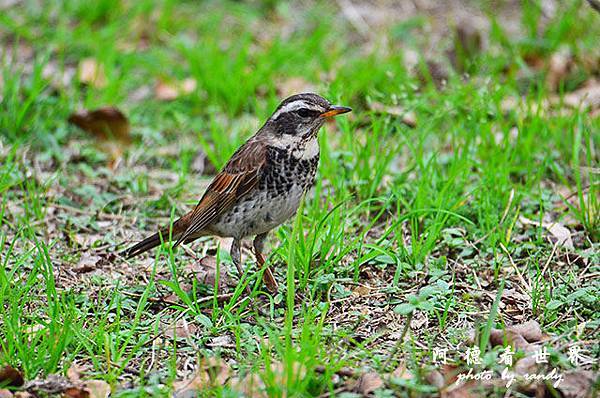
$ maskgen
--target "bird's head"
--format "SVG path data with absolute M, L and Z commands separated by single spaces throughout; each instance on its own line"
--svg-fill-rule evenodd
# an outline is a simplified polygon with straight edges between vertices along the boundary
M 331 105 L 327 100 L 317 94 L 309 93 L 303 93 L 291 96 L 285 99 L 278 107 L 266 123 L 263 129 L 268 131 L 272 138 L 284 142 L 298 142 L 307 141 L 315 138 L 319 130 L 328 118 L 352 111 L 349 107 Z

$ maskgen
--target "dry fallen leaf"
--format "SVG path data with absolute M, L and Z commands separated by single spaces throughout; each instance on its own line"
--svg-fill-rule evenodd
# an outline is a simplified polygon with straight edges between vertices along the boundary
M 173 397 L 176 398 L 192 398 L 197 396 L 197 392 L 209 387 L 216 385 L 224 385 L 231 375 L 230 367 L 220 359 L 214 357 L 202 361 L 192 378 L 185 380 L 173 383 L 174 392 Z
M 0 368 L 0 384 L 7 386 L 16 387 L 21 387 L 24 383 L 24 378 L 22 373 L 9 365 L 6 365 L 2 368 Z
M 214 287 L 215 283 L 217 265 L 215 256 L 206 256 L 197 261 L 193 262 L 189 264 L 189 268 L 196 278 L 199 283 Z M 220 268 L 220 278 L 217 284 L 217 287 L 219 291 L 228 286 L 235 286 L 236 284 L 229 276 L 225 264 L 221 261 Z
M 179 319 L 175 325 L 170 327 L 165 330 L 165 335 L 169 338 L 177 337 L 180 338 L 186 338 L 195 333 L 198 329 L 197 325 L 188 323 L 185 319 Z
M 121 111 L 113 107 L 104 107 L 93 110 L 83 110 L 70 115 L 68 121 L 73 124 L 90 133 L 99 140 L 117 140 L 126 143 L 131 142 L 129 121 Z
M 353 389 L 356 392 L 360 394 L 366 395 L 384 386 L 384 384 L 382 380 L 378 374 L 374 372 L 369 372 L 360 376 L 357 381 Z
M 6 389 L 0 389 L 0 398 L 12 398 L 13 396 L 12 392 Z
M 539 348 L 531 343 L 541 342 L 549 337 L 542 333 L 541 328 L 538 322 L 534 320 L 531 320 L 522 324 L 514 325 L 507 327 L 505 330 L 495 329 L 490 330 L 490 342 L 492 346 L 503 345 L 507 343 L 513 346 L 515 350 L 521 350 L 525 352 L 532 352 Z
M 14 393 L 14 398 L 37 398 L 37 397 L 30 393 L 26 391 L 19 391 Z
M 580 106 L 589 107 L 592 111 L 600 109 L 600 81 L 595 79 L 589 79 L 583 87 L 564 96 L 564 103 L 569 106 L 576 108 Z
M 78 77 L 80 82 L 90 85 L 97 88 L 101 88 L 106 87 L 107 81 L 103 65 L 99 64 L 97 60 L 93 58 L 86 58 L 81 60 L 78 68 Z
M 76 386 L 67 388 L 64 392 L 64 396 L 68 398 L 106 398 L 110 395 L 111 391 L 110 385 L 104 381 L 100 380 L 87 380 L 81 385 Z
M 114 107 L 105 107 L 89 111 L 85 110 L 77 112 L 69 116 L 68 121 L 94 136 L 98 141 L 102 149 L 110 155 L 113 168 L 117 166 L 120 159 L 123 153 L 124 147 L 131 143 L 130 130 L 130 125 L 128 119 L 121 111 Z
M 187 78 L 180 82 L 175 81 L 171 81 L 159 80 L 156 85 L 154 90 L 156 99 L 169 101 L 174 100 L 183 95 L 190 94 L 196 90 L 197 84 L 196 80 L 192 78 Z
M 570 249 L 574 249 L 573 242 L 571 236 L 570 230 L 558 222 L 550 223 L 544 222 L 540 225 L 550 232 L 556 243 L 565 248 Z M 531 220 L 523 216 L 519 216 L 519 221 L 524 225 L 529 225 L 540 226 L 539 222 Z
M 553 54 L 550 58 L 548 71 L 546 77 L 546 82 L 549 88 L 554 91 L 558 89 L 560 84 L 568 75 L 573 64 L 573 57 L 569 48 L 567 47 L 563 47 Z
M 565 372 L 563 380 L 557 388 L 562 394 L 563 398 L 578 398 L 595 396 L 596 390 L 594 393 L 594 384 L 599 380 L 598 375 L 590 371 L 580 370 L 573 370 L 575 371 Z
M 77 364 L 73 363 L 69 368 L 66 373 L 67 377 L 71 382 L 76 383 L 80 381 L 81 376 L 81 372 L 82 370 Z

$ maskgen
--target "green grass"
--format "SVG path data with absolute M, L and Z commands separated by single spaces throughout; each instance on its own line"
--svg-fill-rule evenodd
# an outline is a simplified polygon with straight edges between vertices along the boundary
M 431 347 L 465 343 L 468 331 L 483 323 L 480 347 L 492 361 L 498 353 L 488 345 L 490 329 L 535 318 L 559 347 L 579 342 L 592 358 L 600 355 L 598 327 L 600 204 L 598 200 L 598 151 L 600 122 L 587 108 L 544 107 L 550 97 L 562 98 L 599 73 L 586 65 L 585 57 L 597 57 L 598 17 L 581 0 L 561 7 L 552 18 L 544 19 L 535 1 L 524 3 L 517 37 L 510 36 L 494 9 L 481 8 L 491 24 L 487 48 L 464 59 L 470 78 L 451 72 L 444 88 L 422 81 L 404 64 L 409 49 L 417 50 L 421 67 L 428 58 L 442 59 L 451 37 L 427 53 L 429 16 L 421 15 L 372 31 L 376 37 L 388 36 L 390 41 L 366 40 L 328 2 L 309 7 L 281 3 L 141 1 L 124 2 L 68 0 L 60 3 L 24 1 L 0 14 L 0 37 L 5 48 L 0 59 L 0 264 L 0 361 L 22 370 L 27 380 L 65 372 L 74 362 L 85 367 L 85 378 L 107 380 L 116 397 L 170 395 L 173 383 L 186 377 L 206 358 L 222 358 L 236 376 L 260 379 L 268 396 L 313 396 L 340 391 L 335 373 L 347 366 L 358 374 L 370 369 L 383 373 L 403 362 L 415 377 L 411 380 L 391 378 L 378 396 L 429 396 L 432 390 L 423 373 L 431 366 Z M 226 297 L 196 279 L 197 261 L 183 250 L 163 249 L 129 263 L 98 261 L 97 255 L 113 251 L 123 240 L 137 240 L 193 206 L 211 177 L 196 172 L 200 152 L 218 169 L 280 102 L 282 86 L 293 77 L 303 79 L 332 101 L 353 107 L 354 112 L 322 128 L 319 178 L 296 218 L 272 233 L 268 245 L 281 290 L 275 296 L 265 291 L 250 255 L 243 283 L 229 289 Z M 120 107 L 130 118 L 133 140 L 119 168 L 112 170 L 91 136 L 66 123 L 70 112 L 110 105 Z M 556 92 L 546 85 L 547 68 L 536 69 L 526 62 L 536 56 L 547 66 L 552 53 L 568 47 L 575 64 Z M 169 102 L 153 98 L 156 81 L 195 78 L 198 89 Z M 197 257 L 217 256 L 221 276 L 233 268 L 222 242 L 206 238 L 190 247 Z M 103 65 L 107 85 L 97 88 L 78 81 L 76 70 L 81 59 L 91 57 Z M 555 247 L 544 224 L 557 222 L 571 230 L 574 249 Z M 522 279 L 531 286 L 530 301 L 517 304 L 522 318 L 504 304 L 503 291 L 522 291 Z M 374 102 L 414 113 L 418 125 L 409 128 L 395 113 L 375 111 Z M 408 313 L 421 325 L 409 331 L 409 338 L 390 359 Z M 195 327 L 192 333 L 171 337 L 164 333 L 182 322 Z M 214 386 L 206 395 L 237 396 L 235 386 Z M 563 368 L 569 368 L 564 349 L 552 360 Z M 518 97 L 519 105 L 506 109 L 505 101 Z M 521 215 L 538 224 L 524 226 Z M 253 290 L 250 299 L 244 291 L 245 283 Z M 62 74 L 75 75 L 63 85 Z M 228 344 L 212 344 L 225 336 Z

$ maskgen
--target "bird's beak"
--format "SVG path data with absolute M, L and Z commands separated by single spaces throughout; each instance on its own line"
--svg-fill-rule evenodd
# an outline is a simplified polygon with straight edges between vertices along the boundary
M 352 109 L 348 107 L 340 106 L 330 106 L 330 108 L 326 111 L 320 114 L 319 116 L 324 118 L 331 117 L 341 114 L 350 112 Z

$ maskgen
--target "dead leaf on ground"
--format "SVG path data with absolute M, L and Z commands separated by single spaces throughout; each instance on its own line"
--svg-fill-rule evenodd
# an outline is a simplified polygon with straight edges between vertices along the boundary
M 68 398 L 106 398 L 111 394 L 111 389 L 109 384 L 102 380 L 87 380 L 81 385 L 76 386 L 67 388 L 64 392 L 64 396 Z
M 217 266 L 216 257 L 212 256 L 206 256 L 197 261 L 195 261 L 189 264 L 189 268 L 199 282 L 206 285 L 211 286 L 215 285 Z M 236 286 L 236 284 L 229 276 L 225 264 L 222 262 L 220 263 L 219 278 L 217 285 L 218 290 L 220 291 L 226 287 Z
M 16 369 L 9 365 L 5 365 L 4 367 L 0 368 L 0 384 L 7 386 L 14 387 L 18 387 L 23 386 L 24 382 L 24 377 L 22 373 Z
M 97 88 L 102 88 L 107 85 L 107 81 L 103 65 L 99 63 L 96 59 L 92 58 L 86 58 L 80 61 L 78 69 L 78 77 L 80 82 L 90 85 Z
M 173 397 L 176 398 L 192 398 L 196 397 L 198 392 L 215 385 L 224 385 L 231 375 L 231 371 L 228 365 L 220 359 L 212 357 L 207 360 L 203 359 L 200 365 L 193 376 L 189 379 L 173 383 L 174 392 Z
M 85 251 L 82 255 L 77 265 L 73 270 L 74 272 L 82 274 L 83 273 L 87 273 L 93 271 L 97 268 L 99 262 L 100 262 L 101 258 L 100 256 L 94 255 L 88 251 Z
M 525 352 L 534 352 L 538 347 L 532 344 L 545 340 L 549 337 L 541 332 L 541 328 L 538 322 L 534 320 L 530 320 L 530 321 L 520 324 L 507 327 L 505 330 L 497 329 L 491 329 L 490 334 L 490 343 L 494 346 L 503 345 L 506 343 L 513 346 L 515 350 L 521 350 Z
M 27 382 L 24 388 L 29 391 L 37 395 L 41 392 L 45 394 L 57 394 L 65 392 L 68 389 L 74 387 L 74 384 L 64 377 L 60 375 L 54 374 L 49 374 L 43 379 L 38 379 Z
M 374 372 L 369 372 L 360 376 L 355 385 L 353 391 L 361 394 L 366 395 L 384 386 L 384 382 L 378 374 Z
M 368 286 L 360 285 L 353 289 L 353 291 L 352 291 L 355 296 L 368 296 L 371 290 Z
M 112 169 L 116 168 L 123 154 L 124 148 L 131 143 L 130 130 L 130 125 L 126 116 L 118 109 L 114 107 L 104 107 L 93 110 L 84 110 L 74 113 L 68 117 L 68 121 L 94 136 L 97 140 L 101 149 L 110 155 Z
M 0 398 L 13 398 L 13 396 L 12 392 L 6 389 L 0 389 Z
M 104 107 L 93 110 L 84 110 L 71 114 L 68 119 L 69 123 L 73 124 L 90 133 L 96 138 L 103 141 L 110 140 L 117 140 L 126 143 L 131 142 L 129 121 L 125 115 L 118 109 L 114 107 Z
M 569 106 L 576 108 L 580 106 L 589 107 L 591 111 L 594 111 L 600 109 L 600 80 L 594 79 L 589 79 L 584 86 L 575 91 L 564 96 L 564 103 Z
M 403 123 L 412 128 L 416 127 L 417 123 L 416 117 L 415 113 L 411 111 L 407 111 L 401 107 L 397 105 L 385 105 L 379 102 L 370 102 L 369 106 L 372 111 L 382 114 L 386 114 L 394 116 L 400 118 Z
M 208 343 L 207 341 L 206 346 L 211 347 L 220 347 L 235 348 L 235 345 L 233 340 L 229 335 L 225 334 L 212 338 Z
M 594 384 L 598 379 L 598 375 L 590 371 L 580 370 L 575 370 L 573 371 L 567 372 L 563 375 L 564 379 L 557 388 L 562 394 L 564 398 L 571 398 L 592 397 L 594 393 Z
M 186 338 L 196 333 L 198 328 L 195 324 L 187 322 L 185 319 L 181 319 L 176 322 L 176 325 L 172 325 L 165 330 L 165 335 L 169 338 L 177 337 L 180 338 Z
M 573 65 L 573 55 L 568 47 L 561 47 L 558 51 L 551 55 L 549 62 L 548 71 L 546 77 L 546 83 L 551 90 L 556 91 L 559 87 L 560 83 L 566 79 Z
M 75 383 L 79 382 L 81 378 L 82 368 L 75 363 L 73 363 L 69 368 L 66 373 L 67 377 L 71 382 Z
M 561 224 L 557 222 L 551 223 L 542 222 L 541 225 L 543 227 L 552 235 L 554 241 L 559 245 L 565 248 L 570 249 L 574 248 L 570 230 Z M 531 220 L 523 216 L 519 216 L 519 221 L 524 225 L 529 225 L 540 226 L 539 222 Z
M 232 389 L 243 394 L 248 397 L 263 398 L 268 398 L 262 378 L 258 374 L 253 372 L 245 375 L 241 378 L 237 377 L 232 378 L 229 383 Z
M 39 398 L 26 391 L 19 391 L 14 393 L 14 398 Z
M 197 81 L 192 78 L 187 78 L 182 81 L 175 81 L 159 80 L 156 85 L 154 90 L 155 96 L 158 100 L 170 101 L 174 100 L 183 95 L 189 94 L 195 91 L 197 86 Z

